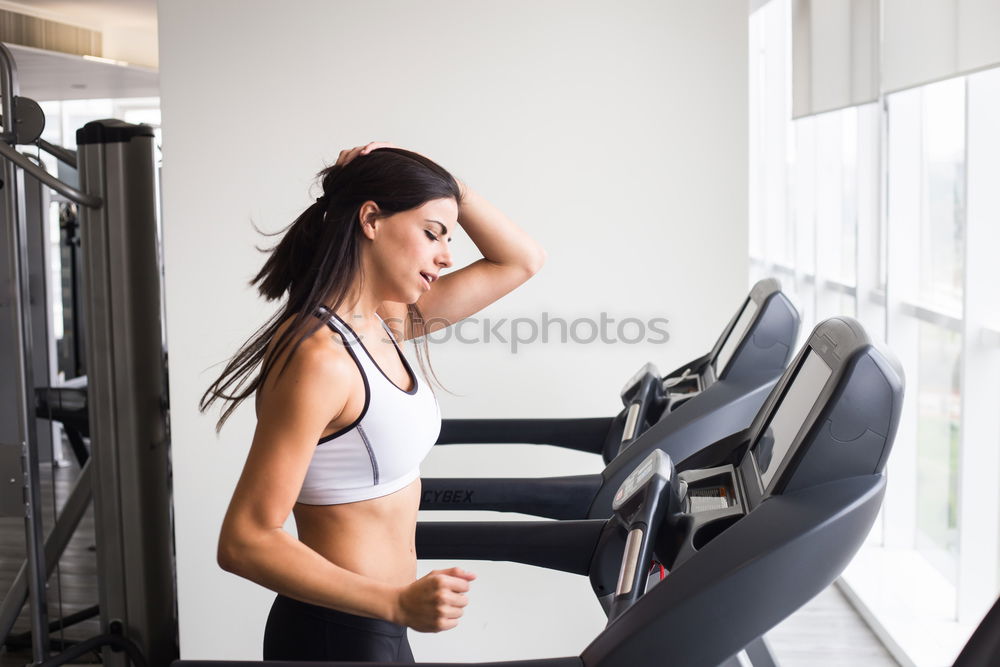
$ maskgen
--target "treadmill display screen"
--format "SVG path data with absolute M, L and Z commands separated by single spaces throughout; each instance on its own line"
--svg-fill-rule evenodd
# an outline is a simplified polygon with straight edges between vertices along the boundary
M 753 450 L 756 463 L 761 476 L 762 488 L 766 489 L 770 484 L 793 443 L 831 374 L 831 369 L 816 353 L 810 350 L 764 432 L 759 438 Z
M 716 379 L 721 376 L 747 331 L 754 318 L 758 307 L 756 302 L 752 300 L 748 301 L 722 346 L 714 361 L 714 368 Z

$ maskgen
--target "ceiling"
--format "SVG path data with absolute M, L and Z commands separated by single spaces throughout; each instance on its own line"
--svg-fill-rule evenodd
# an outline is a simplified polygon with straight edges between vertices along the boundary
M 81 99 L 141 97 L 159 97 L 159 75 L 157 70 L 135 66 L 125 66 L 89 60 L 82 57 L 9 44 L 8 48 L 13 55 L 17 68 L 20 95 L 39 101 Z

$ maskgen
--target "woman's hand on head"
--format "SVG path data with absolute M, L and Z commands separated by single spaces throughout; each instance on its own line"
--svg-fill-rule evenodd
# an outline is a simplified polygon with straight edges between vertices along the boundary
M 398 615 L 397 622 L 420 632 L 439 632 L 456 627 L 468 600 L 466 594 L 469 590 L 469 582 L 475 579 L 475 574 L 456 567 L 445 570 L 435 570 L 400 590 L 397 603 Z
M 376 149 L 383 148 L 399 148 L 393 144 L 388 142 L 370 142 L 363 146 L 358 146 L 351 149 L 345 149 L 341 151 L 335 165 L 341 168 L 360 155 L 365 155 Z

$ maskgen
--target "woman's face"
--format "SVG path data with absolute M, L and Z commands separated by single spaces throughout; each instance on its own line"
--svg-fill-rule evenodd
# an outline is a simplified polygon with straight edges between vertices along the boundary
M 433 283 L 452 262 L 449 244 L 452 234 L 457 227 L 458 207 L 454 198 L 442 198 L 429 201 L 419 207 L 374 220 L 364 227 L 366 236 L 370 239 L 369 254 L 372 271 L 370 279 L 384 300 L 408 304 L 415 303 L 424 293 L 433 288 Z

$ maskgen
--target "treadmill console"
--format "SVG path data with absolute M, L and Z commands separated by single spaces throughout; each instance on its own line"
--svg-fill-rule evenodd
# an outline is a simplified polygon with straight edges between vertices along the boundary
M 732 464 L 710 468 L 684 471 L 678 474 L 679 512 L 672 527 L 658 532 L 655 552 L 659 562 L 669 569 L 673 569 L 700 549 L 712 539 L 741 518 L 749 511 L 742 480 L 737 469 Z
M 787 469 L 792 457 L 788 456 L 794 443 L 802 441 L 797 436 L 812 425 L 809 416 L 832 373 L 832 368 L 817 354 L 809 349 L 801 363 L 791 386 L 769 419 L 750 452 L 750 457 L 761 494 L 772 487 L 779 470 Z
M 798 331 L 797 313 L 780 293 L 780 284 L 775 279 L 764 279 L 756 283 L 708 354 L 696 360 L 684 369 L 664 378 L 662 384 L 667 404 L 666 411 L 670 412 L 707 389 L 729 373 L 736 372 L 736 382 L 755 382 L 759 384 L 771 380 L 783 370 L 788 359 L 791 343 Z
M 739 456 L 739 463 L 681 472 L 678 477 L 679 516 L 673 519 L 673 529 L 666 526 L 657 535 L 656 555 L 660 562 L 672 568 L 680 564 L 770 496 L 846 478 L 876 474 L 882 471 L 898 423 L 903 385 L 901 372 L 892 355 L 874 345 L 857 322 L 848 318 L 834 318 L 819 324 L 777 385 L 745 435 L 734 439 L 724 458 Z
M 728 465 L 721 467 L 687 471 L 679 475 L 682 493 L 682 511 L 692 515 L 702 515 L 707 512 L 737 508 L 742 513 L 746 505 L 744 493 L 734 466 Z
M 816 327 L 809 340 L 786 371 L 751 428 L 750 448 L 739 465 L 751 503 L 755 504 L 773 495 L 849 477 L 879 473 L 883 468 L 898 424 L 903 388 L 902 370 L 893 356 L 870 340 L 858 322 L 849 317 L 830 318 Z
M 701 374 L 693 371 L 691 367 L 687 367 L 683 372 L 664 378 L 661 384 L 662 388 L 672 400 L 692 397 L 704 389 L 704 382 Z
M 703 409 L 737 413 L 743 425 L 748 421 L 787 364 L 798 329 L 798 315 L 775 279 L 763 279 L 754 285 L 709 351 L 659 379 L 655 386 L 649 382 L 659 372 L 649 363 L 631 377 L 620 393 L 625 407 L 621 417 L 623 429 L 608 432 L 621 438 L 616 444 L 610 434 L 603 452 L 606 464 L 629 447 L 636 437 L 660 422 L 664 417 L 692 401 L 697 404 L 678 421 L 700 433 L 710 431 L 707 442 L 733 431 L 719 429 L 704 429 L 694 425 Z M 697 400 L 720 379 L 729 383 L 702 401 Z M 647 446 L 637 459 L 651 450 Z

